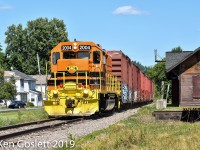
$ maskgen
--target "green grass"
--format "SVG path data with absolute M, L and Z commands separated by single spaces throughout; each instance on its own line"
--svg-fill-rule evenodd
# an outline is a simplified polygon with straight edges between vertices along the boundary
M 154 119 L 151 115 L 152 111 L 155 110 L 155 106 L 150 106 L 141 109 L 137 114 L 132 116 L 127 119 L 109 127 L 105 129 L 94 132 L 82 138 L 75 141 L 76 145 L 74 149 L 80 150 L 84 149 L 85 150 L 103 150 L 107 149 L 112 150 L 118 149 L 119 150 L 134 149 L 139 150 L 137 149 L 148 150 L 166 150 L 171 149 L 178 150 L 199 149 L 200 145 L 199 139 L 200 131 L 200 123 L 193 123 L 195 124 L 181 122 L 169 121 L 158 121 Z
M 40 120 L 49 118 L 48 117 L 48 114 L 43 110 L 45 109 L 39 109 L 37 110 L 20 110 L 17 112 L 12 112 L 0 113 L 0 127 L 2 126 L 6 126 L 15 124 L 28 122 Z

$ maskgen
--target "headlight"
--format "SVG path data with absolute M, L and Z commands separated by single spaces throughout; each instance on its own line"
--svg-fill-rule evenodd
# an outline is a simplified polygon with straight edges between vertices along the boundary
M 58 92 L 59 91 L 55 90 L 53 92 L 53 97 L 58 97 Z
M 88 94 L 90 92 L 86 89 L 84 89 L 83 93 L 86 94 Z
M 83 97 L 88 97 L 89 95 L 89 90 L 85 89 L 83 91 Z
M 58 94 L 58 91 L 56 90 L 54 90 L 53 94 L 56 95 Z

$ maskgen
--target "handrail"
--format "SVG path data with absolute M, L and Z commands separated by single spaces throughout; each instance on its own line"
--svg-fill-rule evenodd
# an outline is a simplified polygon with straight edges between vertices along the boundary
M 79 72 L 77 70 L 76 75 L 76 84 L 78 84 L 78 74 Z
M 83 72 L 79 71 L 81 72 L 77 71 L 76 74 L 76 84 L 78 84 L 78 78 L 79 80 L 78 76 L 79 78 L 78 74 L 81 73 L 85 73 L 85 77 L 86 89 L 88 85 L 87 79 L 88 79 L 87 71 L 81 71 Z
M 101 90 L 101 86 L 102 88 L 101 83 L 101 73 L 99 69 L 99 71 L 100 83 L 100 92 Z
M 63 72 L 63 85 L 65 85 L 65 72 Z
M 119 82 L 117 76 L 113 76 L 112 74 L 108 73 L 106 73 L 105 76 L 106 82 L 105 87 L 106 85 L 106 90 L 108 91 L 119 92 L 120 90 L 120 80 Z M 63 82 L 63 85 L 67 84 L 66 83 L 66 79 L 65 72 L 54 72 L 54 88 L 57 89 L 57 74 L 62 74 L 63 80 L 62 78 Z M 78 84 L 79 78 L 79 73 L 84 73 L 85 75 L 85 86 L 87 89 L 88 85 L 88 72 L 86 71 L 76 71 L 76 84 Z M 99 87 L 100 85 L 99 89 L 101 92 L 102 88 L 102 75 L 100 71 L 99 69 L 99 77 L 96 77 L 97 82 L 99 78 Z
M 56 82 L 57 78 L 56 80 L 57 74 L 57 72 L 54 72 L 54 88 L 57 89 L 57 85 Z
M 85 77 L 86 89 L 87 87 L 87 71 L 83 72 L 85 73 Z

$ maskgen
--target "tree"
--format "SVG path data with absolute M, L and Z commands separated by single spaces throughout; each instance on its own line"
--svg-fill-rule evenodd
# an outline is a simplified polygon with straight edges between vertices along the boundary
M 183 51 L 181 47 L 179 46 L 174 48 L 170 51 L 175 52 L 182 52 Z
M 143 66 L 140 62 L 136 61 L 132 61 L 132 63 L 138 67 L 142 72 L 146 73 L 146 71 L 151 67 Z
M 1 91 L 2 86 L 3 88 L 4 80 L 4 71 L 1 67 L 0 69 L 0 91 Z M 2 92 L 0 92 L 0 98 L 1 99 L 2 99 L 2 95 L 1 97 Z
M 7 44 L 6 53 L 9 57 L 10 58 L 9 62 L 12 67 L 27 74 L 36 74 L 38 73 L 37 62 L 37 53 L 39 54 L 41 67 L 41 73 L 45 74 L 45 65 L 49 58 L 49 54 L 52 49 L 60 42 L 64 41 L 68 41 L 68 36 L 64 22 L 61 20 L 54 18 L 51 20 L 46 19 L 48 18 L 38 18 L 38 19 L 30 21 L 27 22 L 27 27 L 23 29 L 22 25 L 20 24 L 16 26 L 17 25 L 11 25 L 8 29 L 5 34 L 7 36 L 5 41 Z
M 157 98 L 160 98 L 161 94 L 161 85 L 162 81 L 168 82 L 167 77 L 166 79 L 165 68 L 165 62 L 158 62 L 158 63 L 154 65 L 154 66 L 149 69 L 148 69 L 146 73 L 148 77 L 152 80 L 153 80 L 153 81 L 155 85 L 155 93 Z
M 0 52 L 2 52 L 3 48 L 2 50 L 2 45 L 0 43 Z
M 1 90 L 0 95 L 0 99 L 4 99 L 5 101 L 9 100 L 13 100 L 14 99 L 17 92 L 16 90 L 15 81 L 14 77 L 12 76 L 9 81 L 5 81 L 4 78 L 4 70 L 2 69 L 0 69 L 0 92 Z
M 8 59 L 6 57 L 5 53 L 1 52 L 3 51 L 1 44 L 0 45 L 0 68 L 7 69 L 8 67 Z
M 15 81 L 14 76 L 12 76 L 9 81 L 5 81 L 4 84 L 5 99 L 14 100 L 15 98 L 15 96 L 17 92 L 15 84 Z
M 7 36 L 5 42 L 7 45 L 6 50 L 6 54 L 9 58 L 9 65 L 19 70 L 22 70 L 22 66 L 24 61 L 23 54 L 25 47 L 25 35 L 23 31 L 22 25 L 20 23 L 18 26 L 12 25 L 8 27 L 8 31 L 5 33 Z

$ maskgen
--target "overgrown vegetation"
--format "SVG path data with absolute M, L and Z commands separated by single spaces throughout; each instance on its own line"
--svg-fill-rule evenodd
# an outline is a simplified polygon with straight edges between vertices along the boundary
M 170 121 L 156 121 L 151 115 L 152 111 L 156 108 L 153 106 L 147 107 L 141 109 L 138 114 L 134 115 L 123 121 L 118 122 L 117 124 L 113 125 L 108 128 L 103 130 L 97 131 L 82 138 L 76 141 L 76 145 L 75 149 L 79 150 L 80 149 L 90 150 L 91 149 L 98 149 L 102 150 L 107 149 L 113 150 L 117 149 L 121 150 L 132 149 L 136 149 L 161 150 L 176 149 L 174 150 L 194 149 L 198 149 L 200 145 L 199 141 L 200 127 L 200 123 L 195 123 L 193 124 L 180 122 Z
M 17 112 L 12 112 L 0 113 L 0 126 L 6 126 L 15 124 L 28 122 L 40 120 L 49 118 L 48 117 L 48 114 L 43 110 L 45 109 L 39 109 L 37 110 L 20 110 Z
M 31 102 L 27 102 L 26 105 L 26 107 L 34 107 L 34 104 Z
M 17 91 L 16 90 L 15 80 L 13 76 L 11 77 L 9 81 L 5 80 L 4 77 L 4 70 L 0 68 L 0 99 L 4 99 L 5 101 L 9 100 L 13 100 L 15 97 Z

